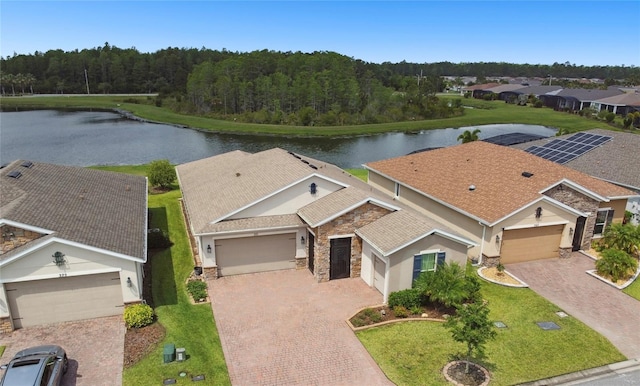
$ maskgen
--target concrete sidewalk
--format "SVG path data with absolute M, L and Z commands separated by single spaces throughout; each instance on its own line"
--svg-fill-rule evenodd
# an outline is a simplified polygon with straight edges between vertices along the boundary
M 550 386 L 554 385 L 563 386 L 596 383 L 604 378 L 613 377 L 618 374 L 623 374 L 632 372 L 637 373 L 637 376 L 640 377 L 640 359 L 633 359 L 625 361 L 568 374 L 521 384 L 518 386 Z M 614 381 L 607 381 L 603 384 L 615 385 L 613 384 L 634 384 L 626 381 L 622 383 L 614 383 Z

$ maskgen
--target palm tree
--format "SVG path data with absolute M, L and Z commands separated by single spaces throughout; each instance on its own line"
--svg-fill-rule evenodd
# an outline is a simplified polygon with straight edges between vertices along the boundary
M 463 144 L 471 142 L 476 141 L 479 139 L 478 135 L 481 131 L 480 129 L 476 129 L 472 131 L 466 130 L 461 134 L 457 137 L 457 140 L 461 140 Z
M 29 87 L 30 89 L 30 92 L 33 96 L 33 84 L 35 83 L 36 79 L 34 75 L 30 73 L 24 74 L 25 82 Z

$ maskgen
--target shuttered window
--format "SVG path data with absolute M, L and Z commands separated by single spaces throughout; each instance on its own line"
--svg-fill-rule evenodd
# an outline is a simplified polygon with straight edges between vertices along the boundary
M 414 256 L 413 279 L 414 281 L 418 278 L 421 273 L 425 272 L 436 271 L 438 266 L 444 264 L 446 257 L 446 252 L 442 251 L 427 251 L 427 252 L 420 254 Z

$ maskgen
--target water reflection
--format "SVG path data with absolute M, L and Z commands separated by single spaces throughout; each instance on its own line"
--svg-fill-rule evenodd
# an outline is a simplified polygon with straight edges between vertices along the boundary
M 466 129 L 470 128 L 427 130 L 415 134 L 391 133 L 368 136 L 326 138 L 312 138 L 219 134 L 175 127 L 168 125 L 153 124 L 127 120 L 114 113 L 97 111 L 77 112 L 42 110 L 41 111 L 7 112 L 0 113 L 0 162 L 4 164 L 16 159 L 24 159 L 61 164 L 82 166 L 97 165 L 142 164 L 156 159 L 165 158 L 176 164 L 187 162 L 235 150 L 242 150 L 252 153 L 276 147 L 299 153 L 344 167 L 360 167 L 363 163 L 403 155 L 422 148 L 449 146 L 457 143 L 457 137 Z M 555 129 L 542 126 L 509 124 L 477 126 L 481 129 L 480 139 L 502 134 L 519 132 L 548 136 L 555 134 Z

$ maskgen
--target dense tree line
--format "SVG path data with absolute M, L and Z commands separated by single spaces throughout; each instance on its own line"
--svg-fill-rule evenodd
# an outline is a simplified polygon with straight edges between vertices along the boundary
M 640 84 L 640 68 L 620 66 L 578 66 L 568 63 L 555 63 L 551 65 L 496 63 L 370 63 L 331 52 L 280 52 L 265 50 L 246 53 L 189 48 L 167 48 L 151 53 L 142 53 L 134 48 L 121 49 L 105 43 L 102 47 L 71 51 L 53 50 L 26 55 L 16 55 L 0 59 L 2 94 L 9 95 L 32 93 L 48 94 L 97 93 L 159 93 L 163 96 L 171 95 L 178 101 L 177 108 L 183 111 L 263 123 L 320 124 L 329 125 L 384 122 L 449 116 L 460 112 L 459 106 L 444 104 L 434 94 L 448 86 L 442 76 L 477 76 L 481 79 L 504 76 L 571 78 L 607 78 L 608 84 L 621 83 Z

